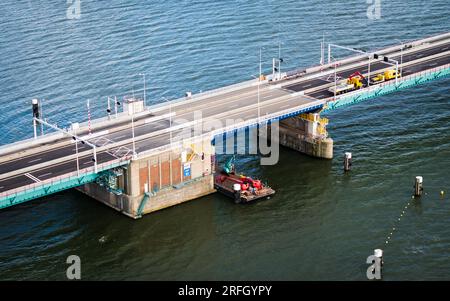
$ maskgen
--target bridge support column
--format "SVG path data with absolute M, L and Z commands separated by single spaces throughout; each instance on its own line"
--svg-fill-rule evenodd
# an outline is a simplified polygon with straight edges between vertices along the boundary
M 329 138 L 326 130 L 326 126 L 328 123 L 328 119 L 319 117 L 321 116 L 317 113 L 310 113 L 306 114 L 303 114 L 280 121 L 279 125 L 280 145 L 293 149 L 305 154 L 318 158 L 331 159 L 333 158 L 333 140 Z
M 138 218 L 143 215 L 207 195 L 215 192 L 212 157 L 215 151 L 209 138 L 202 141 L 185 144 L 181 147 L 153 154 L 133 160 L 116 179 L 87 184 L 78 188 L 82 192 L 131 217 Z

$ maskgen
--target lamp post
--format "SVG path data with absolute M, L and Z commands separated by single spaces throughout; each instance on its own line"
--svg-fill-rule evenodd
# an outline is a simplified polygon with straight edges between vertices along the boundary
M 117 97 L 116 95 L 114 99 L 115 103 L 115 118 L 119 117 L 118 116 L 118 108 L 119 102 L 117 101 Z
M 162 97 L 163 100 L 169 103 L 169 127 L 170 145 L 172 149 L 172 104 L 166 97 Z
M 281 64 L 283 61 L 283 59 L 281 57 L 281 48 L 282 42 L 279 42 L 279 49 L 278 64 L 278 80 L 282 79 L 281 78 Z
M 325 54 L 325 41 L 324 32 L 323 34 L 321 44 L 321 56 L 320 65 L 324 65 L 325 63 L 324 52 Z
M 336 101 L 337 89 L 337 64 L 335 60 L 334 63 L 334 78 L 335 82 L 334 93 L 334 101 Z M 334 61 L 334 58 L 333 59 Z
M 400 62 L 400 74 L 402 74 L 402 70 L 403 58 L 403 52 L 404 44 L 401 40 L 397 39 L 395 39 L 398 43 L 399 41 L 401 45 Z
M 73 137 L 72 137 L 75 141 L 76 158 L 77 168 L 77 174 L 78 178 L 80 176 L 79 169 L 79 162 L 78 145 L 78 141 L 76 134 L 76 130 L 73 132 L 75 132 Z
M 133 154 L 133 158 L 136 159 L 137 157 L 136 151 L 135 138 L 134 120 L 134 104 L 133 106 L 133 110 L 131 115 L 132 127 L 132 140 Z
M 107 103 L 108 107 L 107 105 L 108 120 L 112 119 L 111 118 L 111 107 L 110 102 L 110 98 L 108 95 L 107 99 Z
M 145 81 L 146 76 L 145 73 L 139 73 L 140 76 L 143 76 L 144 86 L 144 108 L 146 105 L 146 79 Z
M 262 72 L 262 47 L 260 47 L 259 56 L 259 74 L 258 79 L 257 102 L 258 115 L 257 120 L 257 121 L 259 125 L 260 117 L 260 87 Z

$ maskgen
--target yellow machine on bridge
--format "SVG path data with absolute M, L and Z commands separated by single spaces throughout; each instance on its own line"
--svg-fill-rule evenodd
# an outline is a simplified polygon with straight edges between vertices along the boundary
M 330 87 L 328 91 L 337 95 L 364 88 L 368 86 L 367 79 L 358 71 L 356 71 L 348 77 L 348 79 L 338 85 Z
M 395 69 L 390 69 L 378 74 L 370 80 L 374 83 L 378 83 L 391 80 L 392 79 L 399 78 L 401 77 L 401 73 L 397 73 L 397 70 Z

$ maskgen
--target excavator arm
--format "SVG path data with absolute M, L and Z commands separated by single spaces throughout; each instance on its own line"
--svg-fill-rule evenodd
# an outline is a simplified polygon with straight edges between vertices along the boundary
M 233 172 L 234 170 L 234 166 L 235 156 L 233 155 L 232 157 L 228 159 L 223 168 L 223 171 L 227 174 L 229 174 Z

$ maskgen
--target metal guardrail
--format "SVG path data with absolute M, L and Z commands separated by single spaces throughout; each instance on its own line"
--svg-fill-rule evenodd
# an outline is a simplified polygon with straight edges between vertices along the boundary
M 46 185 L 51 185 L 65 181 L 70 180 L 82 178 L 84 176 L 95 173 L 95 167 L 88 167 L 80 170 L 80 176 L 78 176 L 78 172 L 76 171 L 69 173 L 31 184 L 10 190 L 5 191 L 0 193 L 0 198 L 3 198 L 20 193 L 24 193 L 28 191 L 32 191 L 40 188 Z M 110 166 L 117 165 L 123 165 L 131 160 L 131 156 L 119 159 L 98 164 L 98 173 L 113 168 Z
M 375 85 L 365 88 L 361 90 L 354 91 L 346 94 L 337 96 L 336 98 L 332 97 L 327 98 L 327 107 L 331 104 L 338 103 L 343 100 L 377 91 L 382 90 L 387 87 L 391 87 L 402 88 L 402 84 L 403 84 L 412 80 L 416 80 L 433 74 L 436 74 L 442 71 L 450 68 L 450 64 L 446 64 L 441 66 L 424 70 L 401 78 L 400 77 L 397 83 L 393 80 Z M 334 105 L 331 109 L 327 108 L 324 111 L 328 111 L 335 108 Z M 416 83 L 420 85 L 420 82 Z

